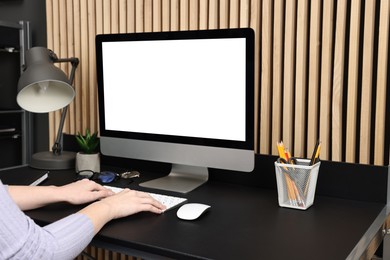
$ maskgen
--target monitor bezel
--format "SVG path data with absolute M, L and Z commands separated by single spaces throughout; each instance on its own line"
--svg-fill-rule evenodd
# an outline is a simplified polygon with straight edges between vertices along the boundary
M 100 136 L 160 142 L 206 146 L 250 150 L 254 150 L 254 31 L 250 28 L 238 28 L 235 29 L 201 30 L 197 31 L 181 31 L 134 33 L 108 34 L 100 34 L 96 36 L 96 62 L 99 102 L 99 112 L 100 116 L 99 120 L 100 132 Z M 198 39 L 222 39 L 224 38 L 242 38 L 246 39 L 246 98 L 245 141 L 240 141 L 217 139 L 194 137 L 179 136 L 156 134 L 143 133 L 119 131 L 108 130 L 105 126 L 104 91 L 102 46 L 104 42 L 133 41 L 173 40 Z M 128 103 L 131 104 L 131 98 Z

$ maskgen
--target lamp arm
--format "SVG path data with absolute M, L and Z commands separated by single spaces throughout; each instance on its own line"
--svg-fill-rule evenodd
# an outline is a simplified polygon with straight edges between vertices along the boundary
M 72 66 L 72 67 L 69 80 L 70 81 L 70 85 L 73 85 L 74 78 L 75 74 L 75 72 L 79 63 L 79 59 L 75 57 L 71 57 L 73 58 L 63 58 L 61 59 L 57 58 L 53 58 L 53 62 L 55 63 L 70 62 Z
M 52 150 L 53 154 L 60 155 L 62 151 L 62 140 L 63 132 L 62 134 L 65 119 L 66 117 L 68 106 L 67 106 L 62 109 L 62 112 L 59 126 L 57 134 L 56 140 L 52 148 Z M 72 57 L 74 58 L 62 59 L 55 59 L 54 62 L 70 62 L 72 66 L 72 67 L 69 80 L 70 81 L 70 85 L 73 85 L 75 74 L 76 69 L 79 63 L 79 59 Z

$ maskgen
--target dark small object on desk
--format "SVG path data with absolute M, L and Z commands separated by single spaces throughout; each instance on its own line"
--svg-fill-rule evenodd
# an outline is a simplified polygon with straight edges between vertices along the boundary
M 121 178 L 128 179 L 139 177 L 140 177 L 140 173 L 138 171 L 132 170 L 134 171 L 129 171 L 121 173 L 120 176 Z
M 129 171 L 118 174 L 118 173 L 111 171 L 107 171 L 95 172 L 91 170 L 82 170 L 76 173 L 77 175 L 76 180 L 79 180 L 87 178 L 98 182 L 102 184 L 108 184 L 116 181 L 121 178 L 124 179 L 130 179 L 130 182 L 127 184 L 131 184 L 133 182 L 133 178 L 139 177 L 140 175 L 141 174 L 137 171 Z
M 16 173 L 12 171 L 14 170 L 16 171 L 21 167 L 17 167 L 13 169 L 9 169 L 5 171 L 0 171 L 0 180 L 1 180 L 3 184 L 12 185 L 19 185 L 36 186 L 38 185 L 48 178 L 49 171 L 35 170 L 30 171 L 27 173 L 22 175 L 14 174 Z

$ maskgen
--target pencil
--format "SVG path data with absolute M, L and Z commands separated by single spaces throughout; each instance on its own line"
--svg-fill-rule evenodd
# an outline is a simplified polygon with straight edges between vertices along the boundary
M 282 141 L 281 141 L 277 143 L 277 147 L 279 155 L 279 157 L 285 160 L 286 160 L 285 149 L 284 145 Z
M 310 162 L 310 165 L 313 165 L 318 157 L 319 156 L 319 152 L 321 144 L 322 143 L 318 140 L 316 143 L 315 148 L 314 148 Z
M 314 162 L 314 164 L 317 163 L 317 162 L 319 158 L 321 147 L 321 143 L 319 143 L 316 154 L 314 160 L 313 164 Z

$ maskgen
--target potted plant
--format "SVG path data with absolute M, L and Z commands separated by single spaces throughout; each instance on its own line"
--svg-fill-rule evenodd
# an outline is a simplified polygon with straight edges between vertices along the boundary
M 100 172 L 100 156 L 98 151 L 99 139 L 97 136 L 97 132 L 91 134 L 90 130 L 86 129 L 85 135 L 82 135 L 79 131 L 76 136 L 76 140 L 81 150 L 81 151 L 76 154 L 76 165 L 75 167 L 77 172 L 84 170 L 90 170 L 94 172 Z

